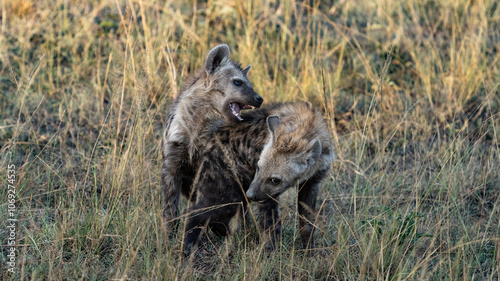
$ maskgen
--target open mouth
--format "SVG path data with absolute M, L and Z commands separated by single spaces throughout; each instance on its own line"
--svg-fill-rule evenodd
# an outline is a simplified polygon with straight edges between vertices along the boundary
M 255 109 L 255 107 L 250 105 L 245 105 L 235 102 L 230 102 L 229 104 L 231 111 L 232 114 L 240 121 L 244 120 L 243 119 L 240 115 L 240 111 L 242 110 L 249 109 Z

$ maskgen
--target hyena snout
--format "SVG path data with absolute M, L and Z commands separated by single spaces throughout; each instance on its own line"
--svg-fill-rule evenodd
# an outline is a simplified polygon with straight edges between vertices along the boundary
M 249 87 L 244 87 L 247 88 L 243 91 L 242 91 L 248 104 L 256 108 L 260 108 L 264 100 L 260 95 L 251 88 Z
M 263 98 L 258 94 L 250 87 L 243 85 L 241 90 L 236 94 L 234 96 L 228 97 L 229 101 L 229 108 L 227 108 L 230 117 L 231 115 L 235 118 L 240 121 L 244 120 L 240 115 L 240 110 L 260 108 L 263 102 Z M 229 118 L 230 121 L 233 118 Z
M 254 98 L 255 102 L 259 105 L 256 107 L 260 107 L 264 100 L 263 99 L 261 96 L 254 92 L 255 94 Z
M 249 188 L 251 189 L 247 190 L 246 195 L 249 200 L 253 201 L 257 198 L 256 194 L 255 189 Z
M 247 198 L 251 201 L 257 201 L 261 202 L 271 198 L 271 197 L 261 191 L 259 186 L 255 183 L 252 183 L 246 193 Z

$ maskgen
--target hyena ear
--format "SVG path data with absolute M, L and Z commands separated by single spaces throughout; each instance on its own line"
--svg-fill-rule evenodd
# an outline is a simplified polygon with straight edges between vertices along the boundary
M 248 73 L 252 65 L 249 65 L 244 69 L 242 71 L 246 78 L 248 75 Z
M 308 166 L 312 166 L 313 165 L 317 162 L 321 155 L 322 151 L 322 147 L 321 142 L 319 139 L 320 138 L 316 138 L 312 147 L 307 154 L 306 162 Z
M 267 122 L 269 130 L 274 141 L 275 135 L 274 137 L 276 128 L 280 125 L 280 120 L 278 116 L 271 116 L 267 117 Z
M 229 48 L 226 44 L 222 44 L 215 47 L 211 50 L 209 52 L 206 60 L 205 67 L 207 74 L 213 74 L 220 66 L 224 64 L 229 60 L 229 56 L 230 52 Z

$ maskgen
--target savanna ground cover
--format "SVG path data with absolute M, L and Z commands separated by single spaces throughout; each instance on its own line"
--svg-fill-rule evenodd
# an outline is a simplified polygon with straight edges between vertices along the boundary
M 492 0 L 271 1 L 149 1 L 1 0 L 0 27 L 0 210 L 1 280 L 215 279 L 279 280 L 500 280 L 500 160 L 499 133 L 500 3 Z M 319 195 L 316 238 L 321 252 L 311 255 L 299 248 L 293 191 L 282 197 L 283 234 L 281 246 L 270 255 L 251 231 L 238 231 L 225 241 L 209 235 L 197 257 L 182 261 L 180 235 L 170 242 L 162 218 L 160 194 L 160 138 L 168 107 L 190 73 L 202 66 L 207 50 L 219 43 L 229 44 L 232 58 L 253 66 L 249 75 L 255 89 L 269 103 L 273 101 L 309 101 L 323 110 L 328 121 L 337 157 Z M 9 272 L 8 190 L 10 165 L 15 165 L 15 274 Z

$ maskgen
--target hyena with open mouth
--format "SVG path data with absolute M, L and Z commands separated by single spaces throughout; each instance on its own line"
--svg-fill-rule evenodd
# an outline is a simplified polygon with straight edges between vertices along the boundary
M 208 53 L 205 63 L 205 67 L 194 74 L 171 105 L 162 139 L 162 151 L 163 159 L 161 181 L 162 194 L 164 205 L 164 216 L 167 222 L 168 231 L 175 230 L 177 224 L 179 193 L 183 194 L 190 200 L 196 200 L 196 191 L 191 190 L 192 183 L 201 160 L 201 155 L 206 144 L 217 127 L 226 122 L 239 122 L 243 121 L 239 110 L 259 108 L 264 100 L 254 90 L 249 81 L 247 76 L 251 66 L 242 69 L 237 62 L 229 60 L 229 47 L 225 45 L 218 45 Z
M 326 176 L 334 157 L 327 125 L 321 113 L 308 103 L 283 103 L 252 111 L 242 116 L 245 120 L 234 124 L 225 124 L 219 127 L 206 147 L 200 167 L 192 188 L 197 192 L 196 204 L 189 209 L 189 216 L 186 223 L 185 250 L 188 255 L 192 248 L 196 244 L 205 225 L 216 233 L 225 236 L 229 231 L 229 223 L 232 217 L 239 212 L 245 213 L 248 203 L 248 199 L 259 202 L 260 228 L 271 236 L 273 249 L 280 234 L 280 220 L 278 214 L 278 196 L 291 187 L 298 186 L 298 209 L 300 217 L 300 234 L 304 247 L 315 248 L 313 235 L 314 229 L 316 199 L 321 181 Z

